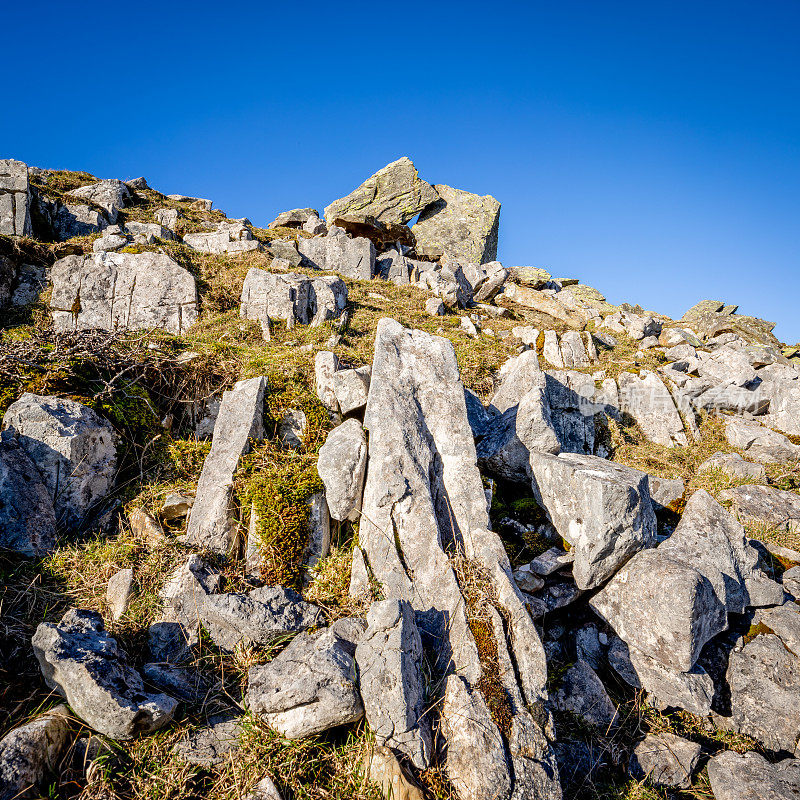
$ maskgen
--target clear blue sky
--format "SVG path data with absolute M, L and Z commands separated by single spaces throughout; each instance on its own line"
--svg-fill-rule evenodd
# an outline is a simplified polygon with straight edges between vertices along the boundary
M 282 209 L 309 205 L 321 208 L 391 160 L 409 154 L 425 179 L 496 196 L 502 203 L 499 256 L 505 264 L 536 264 L 596 286 L 615 302 L 627 300 L 674 316 L 706 296 L 740 304 L 740 311 L 775 320 L 780 339 L 800 341 L 800 4 L 794 0 L 747 2 L 582 2 L 270 3 L 199 2 L 9 3 L 3 8 L 5 88 L 0 119 L 0 154 L 40 166 L 88 170 L 102 177 L 144 177 L 161 191 L 207 196 L 230 215 L 266 224 Z

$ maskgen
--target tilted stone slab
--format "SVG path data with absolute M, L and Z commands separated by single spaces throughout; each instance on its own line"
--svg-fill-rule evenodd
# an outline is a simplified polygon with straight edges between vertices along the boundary
M 338 521 L 354 521 L 358 519 L 360 511 L 367 457 L 367 440 L 361 424 L 355 419 L 349 419 L 330 432 L 319 452 L 317 465 L 318 473 L 325 487 L 326 497 L 331 516 Z
M 30 236 L 32 232 L 30 210 L 30 201 L 28 171 L 27 165 L 20 161 L 9 159 L 1 159 L 0 164 L 0 234 L 11 236 Z
M 232 518 L 231 505 L 233 489 L 233 477 L 240 459 L 249 449 L 251 440 L 259 441 L 264 437 L 263 413 L 267 379 L 262 376 L 238 382 L 232 390 L 224 392 L 221 406 L 214 429 L 211 449 L 204 463 L 198 484 L 195 501 L 192 507 L 187 528 L 186 541 L 197 546 L 205 547 L 226 554 L 236 542 L 236 525 Z

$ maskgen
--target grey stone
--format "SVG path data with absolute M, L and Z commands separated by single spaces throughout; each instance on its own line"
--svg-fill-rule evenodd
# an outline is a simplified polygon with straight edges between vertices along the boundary
M 800 566 L 794 566 L 784 572 L 782 576 L 782 584 L 785 590 L 789 592 L 796 600 L 800 598 Z
M 40 623 L 32 640 L 33 648 L 47 685 L 64 696 L 72 710 L 85 722 L 99 732 L 114 739 L 127 740 L 139 734 L 155 731 L 171 721 L 177 706 L 177 700 L 163 694 L 153 694 L 146 691 L 139 673 L 129 666 L 126 656 L 118 647 L 116 640 L 108 635 L 99 614 L 91 611 L 74 609 L 67 612 L 58 624 Z
M 366 405 L 370 384 L 371 368 L 368 364 L 359 368 L 340 370 L 333 373 L 332 382 L 340 412 L 344 415 L 358 411 Z
M 321 622 L 321 612 L 319 608 L 302 600 L 295 591 L 278 586 L 265 586 L 243 593 L 206 594 L 199 608 L 200 620 L 214 642 L 224 650 L 233 651 L 237 646 L 266 645 L 273 644 L 290 634 L 307 629 Z
M 737 453 L 728 453 L 718 452 L 698 466 L 698 472 L 703 473 L 716 471 L 723 472 L 732 477 L 744 479 L 753 479 L 762 481 L 766 479 L 766 473 L 763 465 L 747 461 Z
M 571 369 L 571 368 L 580 369 L 591 367 L 591 362 L 585 346 L 584 340 L 579 332 L 574 330 L 568 331 L 561 335 L 560 349 L 564 368 Z
M 116 223 L 119 212 L 125 205 L 130 196 L 128 188 L 122 181 L 115 179 L 106 179 L 96 183 L 70 190 L 69 195 L 83 198 L 102 208 L 105 212 L 109 223 L 112 224 Z
M 92 251 L 95 253 L 117 251 L 128 245 L 130 241 L 126 236 L 118 234 L 106 234 L 95 240 L 92 244 Z
M 330 512 L 323 492 L 312 494 L 307 503 L 309 510 L 309 538 L 304 551 L 304 564 L 310 573 L 320 560 L 328 556 L 330 551 L 331 539 Z
M 173 208 L 158 208 L 153 213 L 153 218 L 156 223 L 169 230 L 175 232 L 179 220 L 182 216 L 181 212 L 177 209 Z
M 175 493 L 172 493 L 167 496 L 162 504 L 160 512 L 162 519 L 166 521 L 172 521 L 183 518 L 187 516 L 194 502 L 194 498 Z
M 645 550 L 632 557 L 616 574 L 606 586 L 589 601 L 591 606 L 616 632 L 627 644 L 671 669 L 684 672 L 691 669 L 706 642 L 725 629 L 727 625 L 725 605 L 718 597 L 708 579 L 697 570 L 685 563 L 671 559 L 659 549 Z
M 741 450 L 748 456 L 762 463 L 786 463 L 800 460 L 800 445 L 792 444 L 787 437 L 775 431 L 770 430 L 757 422 L 733 418 L 726 421 L 725 430 L 726 437 L 731 446 Z
M 496 260 L 500 210 L 500 203 L 491 195 L 481 196 L 441 184 L 433 186 L 439 197 L 420 213 L 418 220 L 412 229 L 415 237 L 417 254 L 425 258 L 438 259 L 444 255 L 478 264 Z
M 211 200 L 207 199 L 188 196 L 181 194 L 171 194 L 166 196 L 167 198 L 174 201 L 192 204 L 197 204 L 202 210 L 209 211 L 211 210 L 213 203 Z
M 782 602 L 783 594 L 779 585 L 768 579 L 758 567 L 758 552 L 749 542 L 741 525 L 716 501 L 704 490 L 698 490 L 690 497 L 680 521 L 672 535 L 657 550 L 667 558 L 690 565 L 709 580 L 719 600 L 729 613 L 742 613 L 747 606 L 769 605 Z
M 54 549 L 56 540 L 56 520 L 51 493 L 36 466 L 23 447 L 10 432 L 4 432 L 0 437 L 0 547 L 15 551 L 26 556 L 39 557 L 47 554 Z
M 313 634 L 301 633 L 277 656 L 267 664 L 250 668 L 246 698 L 249 709 L 285 737 L 293 739 L 314 735 L 330 728 L 355 722 L 363 716 L 364 710 L 355 681 L 353 648 L 351 643 L 341 639 L 333 627 Z
M 317 395 L 323 405 L 332 413 L 337 413 L 339 409 L 333 382 L 333 375 L 339 368 L 338 359 L 334 353 L 329 351 L 319 351 L 315 357 L 315 386 Z
M 530 562 L 530 569 L 535 573 L 542 576 L 548 576 L 559 570 L 569 566 L 574 562 L 574 552 L 565 552 L 558 548 L 553 547 L 549 549 Z
M 206 697 L 212 687 L 198 669 L 193 667 L 182 667 L 164 663 L 147 663 L 142 666 L 141 673 L 147 681 L 165 692 L 186 702 L 193 703 L 199 703 Z
M 655 785 L 683 789 L 690 788 L 693 776 L 697 768 L 702 749 L 701 745 L 668 732 L 648 735 L 634 748 L 629 767 L 632 776 L 638 780 L 648 780 Z
M 534 495 L 561 536 L 571 544 L 575 559 L 573 573 L 577 586 L 583 590 L 599 586 L 610 577 L 635 553 L 654 544 L 656 528 L 647 477 L 636 470 L 595 457 L 563 453 L 557 456 L 544 453 L 531 453 L 530 460 L 533 476 Z
M 327 227 L 322 219 L 315 215 L 310 217 L 302 226 L 304 230 L 312 235 L 312 236 L 323 235 L 327 233 Z
M 220 590 L 222 577 L 219 572 L 211 568 L 196 555 L 190 555 L 185 562 L 174 571 L 159 594 L 163 604 L 160 619 L 149 627 L 149 646 L 152 658 L 157 662 L 178 663 L 193 659 L 193 649 L 199 644 L 200 614 L 206 595 Z
M 618 378 L 620 409 L 634 418 L 648 439 L 658 444 L 668 447 L 688 445 L 683 423 L 669 390 L 657 374 L 651 371 L 643 370 L 640 376 L 625 372 L 621 373 Z
M 92 508 L 106 496 L 113 486 L 116 474 L 117 459 L 115 443 L 116 437 L 110 424 L 89 408 L 69 399 L 25 393 L 8 408 L 3 418 L 3 429 L 13 431 L 18 442 L 36 466 L 41 475 L 54 507 L 57 522 L 64 527 L 75 527 L 84 521 Z
M 173 241 L 177 241 L 177 238 L 171 229 L 158 223 L 145 223 L 134 221 L 125 222 L 124 230 L 128 235 L 132 236 L 136 239 L 140 238 L 145 240 L 148 243 L 154 243 L 158 240 Z
M 284 800 L 271 778 L 269 776 L 265 776 L 254 786 L 253 791 L 244 796 L 241 800 Z
M 425 302 L 425 311 L 430 316 L 442 316 L 445 312 L 445 307 L 441 300 L 437 297 L 430 297 Z
M 351 575 L 348 593 L 350 597 L 358 601 L 366 601 L 371 600 L 372 594 L 368 568 L 362 550 L 358 546 L 354 546 L 352 554 L 351 567 Z
M 386 745 L 406 755 L 419 770 L 426 769 L 430 762 L 432 741 L 429 718 L 426 714 L 425 693 L 421 670 L 423 653 L 421 639 L 415 622 L 413 608 L 404 601 L 388 599 L 373 603 L 367 615 L 368 626 L 357 646 L 355 656 L 358 669 L 359 685 L 367 721 L 379 745 Z
M 380 222 L 405 224 L 438 198 L 437 192 L 432 186 L 419 178 L 418 172 L 409 158 L 403 157 L 389 164 L 374 174 L 347 196 L 333 202 L 324 209 L 325 222 L 330 226 L 336 217 L 354 213 L 373 217 Z
M 35 211 L 35 216 L 39 219 L 46 235 L 58 241 L 65 241 L 76 236 L 83 236 L 99 232 L 108 227 L 109 223 L 105 213 L 81 203 L 63 203 L 58 200 L 51 200 L 32 190 L 31 195 L 31 209 Z
M 362 760 L 365 779 L 371 783 L 378 786 L 386 800 L 425 800 L 422 791 L 406 774 L 392 750 L 387 747 L 376 745 L 365 754 Z
M 474 293 L 473 300 L 477 303 L 489 303 L 494 300 L 497 295 L 503 288 L 510 274 L 509 270 L 501 267 L 487 275 L 486 280 L 481 283 Z
M 356 419 L 349 419 L 330 432 L 319 452 L 317 465 L 318 473 L 325 487 L 326 497 L 331 516 L 338 521 L 356 521 L 360 513 L 364 479 L 367 457 L 367 440 L 361 424 Z
M 298 251 L 310 265 L 325 271 L 334 271 L 354 280 L 371 280 L 375 271 L 375 245 L 365 237 L 350 238 L 343 229 L 333 226 L 328 231 L 327 235 L 300 239 L 298 243 Z
M 311 327 L 317 327 L 328 321 L 334 321 L 341 320 L 348 303 L 348 290 L 346 284 L 339 278 L 335 276 L 325 276 L 311 280 L 309 296 L 309 313 L 311 317 Z
M 278 425 L 278 437 L 282 445 L 286 448 L 298 450 L 303 446 L 305 436 L 307 428 L 307 419 L 305 413 L 301 410 L 288 409 L 284 413 L 281 418 Z
M 32 264 L 22 263 L 15 267 L 9 259 L 12 270 L 17 269 L 11 288 L 10 302 L 12 306 L 22 306 L 29 305 L 38 301 L 42 293 L 48 287 L 51 268 L 46 264 Z
M 289 329 L 293 328 L 295 323 L 308 324 L 310 320 L 309 314 L 311 283 L 307 276 L 296 273 L 271 273 L 258 268 L 251 268 L 248 272 L 242 288 L 240 314 L 242 318 L 257 320 L 261 323 L 264 338 L 268 340 L 270 322 L 272 318 L 283 320 Z
M 31 796 L 31 791 L 40 784 L 49 774 L 57 772 L 63 754 L 71 738 L 72 733 L 68 708 L 62 704 L 11 730 L 0 741 L 0 800 L 15 800 Z
M 580 660 L 566 672 L 559 688 L 554 697 L 554 701 L 561 710 L 568 711 L 579 717 L 588 724 L 605 733 L 618 725 L 617 710 L 596 673 L 586 662 Z
M 219 224 L 216 231 L 186 234 L 183 238 L 183 243 L 195 250 L 214 254 L 247 252 L 264 249 L 260 242 L 254 238 L 252 231 L 247 225 L 237 222 L 224 222 Z
M 783 605 L 761 611 L 756 619 L 779 637 L 788 650 L 800 657 L 800 606 L 792 602 Z
M 124 616 L 133 593 L 133 569 L 128 568 L 119 570 L 109 579 L 106 594 L 106 601 L 110 608 L 112 619 L 116 622 Z
M 800 792 L 800 759 L 788 758 L 774 764 L 767 762 L 765 758 L 756 752 L 749 752 L 742 754 L 731 751 L 726 751 L 715 756 L 709 761 L 708 768 L 709 781 L 716 800 L 795 800 Z
M 313 217 L 319 218 L 319 212 L 312 208 L 299 208 L 279 213 L 275 219 L 268 226 L 269 230 L 278 227 L 302 228 L 309 219 Z
M 231 504 L 233 492 L 233 479 L 240 457 L 249 450 L 251 440 L 260 441 L 264 436 L 263 414 L 267 380 L 263 376 L 238 382 L 233 389 L 224 393 L 218 418 L 214 430 L 211 449 L 204 463 L 198 484 L 195 502 L 190 513 L 186 537 L 187 542 L 223 553 L 228 553 L 235 543 L 236 527 L 231 515 Z
M 507 360 L 502 366 L 498 374 L 497 388 L 490 402 L 490 410 L 494 413 L 502 413 L 519 404 L 523 397 L 530 391 L 540 387 L 543 373 L 540 368 L 536 352 L 529 350 Z
M 450 675 L 446 680 L 444 700 L 441 712 L 441 723 L 448 745 L 445 769 L 458 797 L 464 800 L 506 800 L 511 796 L 512 780 L 506 760 L 503 739 L 493 722 L 488 707 L 478 690 L 471 690 L 459 675 Z
M 32 232 L 30 212 L 30 191 L 27 165 L 22 162 L 10 159 L 2 159 L 0 163 L 0 234 L 11 236 L 30 236 Z
M 68 256 L 54 263 L 51 274 L 53 289 L 50 303 L 55 331 L 61 332 L 94 329 L 113 331 L 119 329 L 137 330 L 156 328 L 177 335 L 185 333 L 197 318 L 197 294 L 194 277 L 168 256 L 161 253 L 116 253 L 110 252 L 86 256 Z
M 800 495 L 795 492 L 781 490 L 771 486 L 761 485 L 745 485 L 723 491 L 719 495 L 720 501 L 732 501 L 732 511 L 742 523 L 765 524 L 772 527 L 796 532 L 800 532 Z
M 296 242 L 293 240 L 275 239 L 268 242 L 264 246 L 266 250 L 273 258 L 272 266 L 276 267 L 284 261 L 288 262 L 292 269 L 298 269 L 302 265 L 303 259 L 298 250 Z
M 209 718 L 209 726 L 190 732 L 187 738 L 175 744 L 173 751 L 174 755 L 180 760 L 188 764 L 209 768 L 223 763 L 234 758 L 240 747 L 241 722 L 238 718 L 227 715 L 220 715 Z
M 667 510 L 673 511 L 677 503 L 682 499 L 685 492 L 685 482 L 681 478 L 670 479 L 649 475 L 649 483 L 651 498 L 653 506 L 657 513 Z
M 599 633 L 596 625 L 592 623 L 588 623 L 575 630 L 575 644 L 578 661 L 582 661 L 589 665 L 593 670 L 597 670 L 601 668 L 603 657 L 603 651 L 600 644 Z
M 582 596 L 583 592 L 577 587 L 573 581 L 562 581 L 547 584 L 545 588 L 539 591 L 534 595 L 526 595 L 526 606 L 532 618 L 539 619 L 552 612 L 570 605 Z

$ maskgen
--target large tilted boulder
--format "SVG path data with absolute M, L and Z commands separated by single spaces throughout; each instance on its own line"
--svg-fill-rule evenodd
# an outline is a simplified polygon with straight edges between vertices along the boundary
M 433 186 L 439 198 L 425 208 L 412 228 L 416 241 L 416 252 L 423 257 L 436 260 L 444 255 L 478 264 L 496 261 L 500 210 L 500 203 L 491 195 L 481 196 L 441 184 Z
M 68 708 L 64 705 L 59 705 L 7 733 L 0 741 L 0 800 L 14 800 L 31 796 L 31 790 L 39 784 L 51 773 L 57 770 L 64 751 L 68 744 L 72 733 Z
M 301 633 L 277 656 L 267 664 L 250 668 L 246 698 L 248 708 L 285 737 L 293 739 L 314 735 L 330 728 L 355 722 L 363 716 L 364 710 L 356 683 L 354 657 L 355 645 L 342 630 L 342 620 L 333 626 L 316 633 Z
M 330 227 L 336 217 L 351 214 L 370 216 L 380 222 L 404 224 L 437 199 L 438 195 L 432 186 L 420 178 L 412 161 L 408 157 L 403 157 L 389 164 L 374 174 L 346 197 L 333 201 L 324 211 L 325 221 Z
M 356 521 L 360 513 L 364 479 L 367 457 L 367 445 L 366 436 L 360 422 L 355 419 L 349 419 L 330 432 L 319 452 L 317 465 L 318 473 L 325 487 L 326 498 L 332 519 L 340 521 Z
M 579 588 L 586 589 L 598 586 L 608 579 L 635 553 L 655 543 L 656 525 L 647 476 L 636 470 L 593 456 L 564 453 L 557 456 L 545 453 L 530 453 L 534 495 L 559 533 L 572 547 L 575 558 L 573 574 Z
M 0 547 L 21 553 L 26 556 L 39 557 L 51 552 L 55 545 L 56 537 L 56 521 L 52 497 L 33 461 L 11 432 L 4 432 L 0 437 Z
M 0 234 L 4 235 L 31 236 L 30 200 L 28 170 L 27 165 L 22 162 L 10 159 L 1 159 L 0 164 Z
M 263 586 L 246 593 L 225 593 L 204 595 L 198 610 L 201 621 L 213 641 L 224 650 L 233 651 L 237 646 L 270 645 L 289 635 L 320 624 L 322 617 L 318 607 L 306 602 L 294 591 L 280 586 Z
M 188 543 L 214 550 L 226 554 L 236 544 L 236 524 L 232 517 L 233 478 L 241 456 L 249 451 L 251 442 L 264 439 L 263 411 L 267 380 L 263 376 L 237 382 L 232 390 L 224 392 L 212 439 L 212 447 L 204 463 L 198 483 L 195 502 L 191 510 L 185 539 Z
M 93 611 L 73 609 L 67 612 L 58 624 L 40 623 L 32 640 L 33 648 L 47 685 L 64 696 L 72 710 L 87 724 L 102 734 L 118 740 L 132 739 L 138 734 L 155 731 L 170 722 L 178 704 L 176 700 L 164 694 L 155 694 L 147 691 L 138 672 L 131 667 L 124 652 L 120 650 L 115 639 L 106 633 L 101 616 Z
M 117 461 L 114 431 L 110 424 L 89 408 L 69 399 L 25 393 L 9 407 L 3 418 L 3 429 L 12 430 L 20 445 L 36 466 L 47 488 L 59 525 L 72 528 L 82 523 L 92 508 L 108 494 L 114 484 Z
M 742 754 L 731 751 L 725 751 L 713 757 L 708 764 L 708 776 L 715 800 L 795 800 L 800 794 L 800 759 L 788 758 L 773 764 L 769 762 L 760 754 L 752 751 Z
M 392 599 L 374 602 L 367 615 L 367 629 L 359 641 L 355 653 L 361 695 L 363 700 L 367 721 L 379 745 L 386 745 L 406 755 L 419 770 L 429 767 L 432 746 L 430 721 L 425 704 L 425 691 L 421 670 L 423 656 L 421 638 L 414 619 L 414 612 L 407 602 Z
M 53 287 L 50 303 L 55 331 L 64 332 L 90 329 L 123 330 L 161 329 L 176 335 L 184 334 L 197 318 L 197 292 L 194 277 L 168 256 L 161 253 L 126 253 L 108 252 L 85 256 L 68 256 L 54 263 L 51 274 Z
M 299 239 L 298 250 L 311 267 L 326 271 L 334 271 L 354 280 L 369 280 L 374 276 L 376 257 L 375 245 L 365 237 L 350 238 L 342 228 L 332 226 L 326 235 Z

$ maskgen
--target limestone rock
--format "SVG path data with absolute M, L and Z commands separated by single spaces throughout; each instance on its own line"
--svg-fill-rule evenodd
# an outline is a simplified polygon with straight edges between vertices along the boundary
M 543 453 L 531 453 L 530 460 L 533 477 L 534 495 L 561 536 L 572 545 L 575 558 L 573 573 L 578 588 L 585 589 L 597 587 L 610 577 L 635 553 L 654 544 L 656 527 L 647 478 L 642 473 L 597 457 L 563 453 L 557 456 Z
M 56 541 L 56 520 L 51 493 L 25 449 L 10 432 L 4 432 L 0 437 L 0 547 L 33 557 L 40 557 L 52 551 Z
M 344 415 L 357 411 L 366 405 L 370 384 L 371 368 L 368 364 L 354 369 L 339 370 L 333 373 L 332 382 L 340 412 Z
M 530 391 L 540 387 L 543 373 L 540 368 L 536 352 L 531 350 L 509 359 L 502 366 L 498 375 L 499 383 L 490 403 L 490 411 L 500 414 L 519 404 L 523 397 Z
M 153 213 L 153 218 L 158 224 L 174 233 L 176 229 L 179 219 L 182 215 L 179 209 L 171 208 L 158 208 Z
M 312 279 L 309 295 L 309 313 L 311 317 L 311 327 L 317 327 L 328 321 L 340 320 L 348 304 L 348 292 L 347 285 L 339 278 L 335 276 L 325 276 Z
M 772 765 L 758 753 L 752 752 L 741 754 L 729 750 L 712 758 L 708 765 L 708 777 L 716 800 L 795 800 L 800 792 L 800 759 L 789 758 Z
M 372 599 L 372 593 L 370 585 L 369 571 L 362 550 L 358 546 L 354 546 L 352 554 L 351 565 L 351 575 L 348 593 L 350 597 L 358 601 L 368 601 Z
M 306 415 L 302 410 L 288 409 L 282 415 L 278 425 L 278 438 L 284 447 L 290 449 L 299 450 L 303 445 L 308 425 Z
M 209 768 L 231 759 L 239 748 L 239 738 L 241 731 L 241 723 L 239 719 L 226 714 L 211 716 L 208 726 L 191 732 L 187 738 L 177 743 L 173 749 L 175 756 L 180 760 L 188 764 Z
M 227 553 L 235 542 L 235 525 L 232 520 L 230 507 L 233 489 L 233 477 L 241 456 L 249 450 L 251 440 L 259 440 L 264 438 L 263 413 L 267 380 L 264 376 L 238 382 L 233 389 L 224 393 L 218 418 L 214 430 L 211 449 L 204 463 L 198 484 L 195 502 L 190 513 L 186 537 L 189 543 L 209 548 L 222 553 Z
M 426 714 L 424 699 L 425 692 L 421 673 L 422 657 L 422 643 L 414 619 L 414 613 L 409 604 L 398 600 L 384 600 L 373 603 L 367 615 L 368 626 L 357 646 L 355 656 L 358 669 L 360 689 L 368 724 L 375 735 L 379 745 L 386 745 L 405 754 L 419 770 L 426 769 L 430 761 L 432 742 L 429 718 Z
M 74 609 L 67 612 L 58 624 L 40 623 L 33 638 L 33 649 L 47 684 L 65 697 L 72 710 L 84 721 L 99 732 L 114 739 L 127 740 L 140 733 L 149 733 L 162 727 L 172 719 L 178 702 L 165 694 L 151 694 L 145 690 L 141 677 L 128 663 L 126 656 L 118 647 L 116 641 L 106 633 L 101 616 L 95 612 Z
M 424 796 L 420 788 L 414 784 L 404 771 L 397 758 L 390 748 L 378 745 L 365 754 L 362 763 L 365 779 L 370 782 L 379 786 L 386 800 L 424 800 Z
M 254 238 L 252 231 L 247 225 L 237 222 L 223 222 L 218 224 L 217 231 L 186 234 L 183 238 L 184 243 L 193 249 L 203 252 L 219 254 L 224 253 L 240 253 L 263 249 L 261 242 Z
M 143 665 L 141 671 L 145 679 L 150 683 L 171 695 L 189 703 L 199 703 L 208 695 L 211 686 L 198 669 L 192 666 L 184 667 L 163 663 L 150 662 Z
M 109 423 L 87 407 L 69 399 L 31 394 L 26 392 L 8 408 L 3 418 L 3 429 L 12 430 L 19 444 L 36 466 L 49 493 L 59 525 L 72 528 L 83 522 L 92 508 L 108 494 L 114 484 L 117 462 L 114 431 Z
M 543 327 L 564 326 L 579 331 L 583 330 L 588 320 L 588 316 L 573 309 L 566 307 L 550 294 L 513 283 L 509 283 L 505 287 L 502 295 L 503 301 L 509 301 L 517 305 L 535 312 L 537 322 Z
M 442 316 L 445 312 L 445 306 L 438 297 L 429 297 L 425 303 L 425 311 L 430 316 Z
M 766 480 L 766 473 L 763 465 L 744 460 L 738 453 L 729 453 L 717 452 L 698 467 L 698 472 L 703 473 L 714 471 L 724 472 L 732 477 L 745 479 L 749 478 L 762 481 Z
M 279 227 L 301 228 L 313 217 L 319 218 L 319 212 L 312 208 L 299 208 L 282 212 L 267 226 L 270 230 Z
M 588 374 L 570 370 L 552 371 L 546 372 L 547 401 L 550 408 L 550 418 L 559 440 L 562 452 L 592 455 L 596 450 L 596 429 L 594 417 L 604 409 L 595 402 L 596 389 L 594 379 Z
M 130 568 L 116 571 L 109 580 L 106 593 L 106 601 L 110 607 L 112 619 L 116 622 L 124 616 L 133 593 L 133 570 Z
M 667 511 L 674 511 L 685 492 L 685 482 L 681 478 L 672 479 L 662 478 L 657 476 L 649 475 L 649 483 L 652 503 L 657 514 Z
M 53 289 L 50 302 L 55 330 L 61 332 L 90 329 L 113 330 L 136 330 L 156 328 L 177 335 L 184 334 L 197 319 L 197 294 L 194 277 L 169 257 L 161 253 L 119 253 L 109 252 L 86 256 L 68 256 L 54 263 L 51 274 Z
M 247 646 L 272 644 L 289 634 L 304 630 L 320 623 L 322 614 L 319 608 L 302 600 L 295 591 L 278 586 L 265 586 L 243 593 L 206 594 L 199 608 L 201 622 L 215 643 L 225 650 L 232 651 L 239 645 Z
M 335 201 L 325 208 L 324 214 L 326 223 L 330 226 L 335 217 L 353 213 L 371 216 L 382 222 L 404 224 L 437 199 L 437 191 L 418 176 L 418 172 L 409 158 L 405 157 L 389 164 L 374 174 L 347 196 Z
M 438 197 L 423 210 L 412 229 L 416 240 L 417 255 L 431 259 L 439 259 L 444 255 L 478 264 L 496 260 L 500 210 L 500 203 L 490 195 L 481 196 L 440 184 L 433 186 Z
M 795 445 L 785 436 L 775 431 L 769 430 L 756 421 L 750 421 L 742 419 L 732 418 L 726 422 L 725 433 L 728 442 L 734 447 L 744 451 L 746 455 L 762 463 L 786 463 L 800 460 L 800 445 Z
M 600 679 L 591 667 L 584 661 L 579 661 L 565 673 L 560 687 L 554 699 L 559 709 L 571 712 L 602 732 L 606 732 L 618 725 L 617 710 L 607 693 Z
M 11 236 L 30 236 L 32 232 L 30 212 L 30 191 L 27 165 L 22 162 L 10 159 L 1 159 L 0 164 L 0 234 Z
M 800 493 L 781 490 L 771 486 L 761 485 L 745 485 L 723 491 L 719 495 L 720 501 L 732 501 L 732 510 L 741 522 L 754 522 L 785 530 L 800 532 Z
M 688 445 L 683 423 L 670 393 L 666 386 L 656 373 L 644 370 L 639 377 L 630 373 L 624 372 L 618 377 L 620 410 L 629 414 L 636 420 L 649 440 L 667 447 Z
M 310 265 L 324 271 L 334 271 L 354 280 L 371 280 L 375 271 L 375 246 L 369 239 L 362 237 L 350 238 L 343 229 L 333 226 L 328 231 L 327 235 L 300 239 L 298 243 L 298 251 Z
M 697 768 L 702 749 L 701 745 L 690 741 L 669 732 L 647 735 L 634 749 L 629 767 L 632 775 L 638 780 L 648 779 L 653 784 L 672 788 L 687 789 L 691 786 L 692 778 Z
M 31 796 L 29 790 L 39 785 L 49 774 L 57 771 L 64 751 L 71 737 L 69 710 L 65 705 L 59 705 L 7 733 L 0 741 L 0 800 L 12 800 Z
M 187 516 L 194 502 L 194 498 L 182 494 L 172 493 L 167 496 L 162 504 L 160 512 L 161 518 L 166 521 L 172 521 L 181 519 Z
M 167 196 L 167 198 L 174 201 L 195 205 L 205 211 L 211 211 L 213 203 L 210 199 L 193 197 L 180 194 L 171 194 Z
M 265 339 L 269 338 L 270 319 L 279 319 L 284 321 L 289 329 L 294 327 L 295 323 L 308 324 L 311 284 L 307 276 L 296 273 L 271 273 L 259 268 L 251 268 L 248 272 L 242 288 L 240 314 L 242 318 L 258 320 L 261 324 Z
M 354 645 L 338 636 L 334 626 L 317 633 L 299 635 L 277 656 L 267 664 L 250 668 L 246 698 L 248 707 L 271 727 L 287 738 L 294 739 L 317 734 L 333 727 L 354 722 L 363 716 L 364 710 L 355 681 L 354 668 Z
M 334 353 L 329 351 L 319 351 L 315 357 L 315 386 L 317 395 L 324 406 L 332 413 L 338 412 L 338 406 L 333 381 L 333 375 L 339 368 L 338 359 Z
M 126 201 L 130 198 L 130 192 L 128 188 L 122 181 L 115 179 L 106 179 L 96 183 L 70 190 L 69 194 L 86 199 L 104 210 L 110 224 L 115 224 L 120 210 L 126 205 Z
M 325 487 L 326 497 L 331 516 L 338 521 L 356 521 L 359 517 L 367 455 L 367 445 L 366 436 L 360 423 L 354 419 L 349 419 L 330 432 L 319 452 L 317 467 L 319 475 Z

